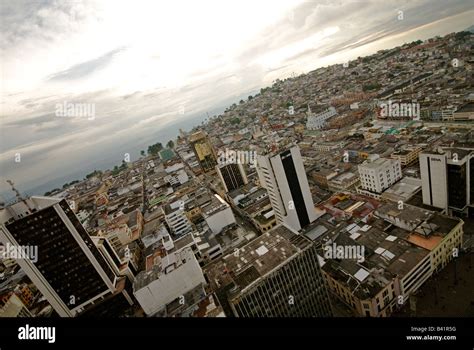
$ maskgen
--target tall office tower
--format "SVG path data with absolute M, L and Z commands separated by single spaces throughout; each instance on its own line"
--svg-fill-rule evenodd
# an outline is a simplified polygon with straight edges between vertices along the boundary
M 242 164 L 237 164 L 232 163 L 228 164 L 222 164 L 217 166 L 216 169 L 222 183 L 225 189 L 225 192 L 230 192 L 243 186 L 248 183 L 247 177 L 244 169 Z
M 76 315 L 109 294 L 115 291 L 115 275 L 93 243 L 91 239 L 65 200 L 43 197 L 31 197 L 0 210 L 0 241 L 7 247 L 13 247 L 16 252 L 23 251 L 17 257 L 17 262 L 58 314 L 64 317 Z M 37 251 L 37 257 L 30 253 Z
M 470 149 L 450 148 L 445 148 L 432 151 L 425 151 L 421 153 L 419 157 L 422 185 L 423 204 L 425 204 L 444 209 L 447 213 L 452 214 L 453 211 L 462 215 L 467 215 L 470 206 L 472 212 L 474 205 L 474 150 Z
M 332 312 L 327 289 L 318 261 L 318 257 L 315 246 L 309 239 L 302 235 L 296 234 L 287 227 L 280 225 L 250 242 L 238 250 L 209 265 L 204 268 L 210 288 L 218 298 L 226 316 L 245 317 L 328 317 L 332 316 Z
M 204 173 L 214 169 L 217 164 L 217 157 L 214 149 L 207 134 L 202 131 L 198 131 L 190 136 L 189 139 L 190 144 Z
M 284 151 L 274 154 L 262 155 L 258 156 L 257 170 L 261 184 L 268 191 L 271 203 L 278 223 L 283 223 L 294 230 L 298 231 L 314 221 L 317 217 L 302 159 L 298 145 Z

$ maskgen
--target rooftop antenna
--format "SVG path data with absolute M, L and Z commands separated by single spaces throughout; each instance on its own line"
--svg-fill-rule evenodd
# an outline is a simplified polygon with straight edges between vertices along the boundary
M 27 202 L 21 195 L 19 191 L 14 187 L 14 183 L 13 181 L 8 179 L 8 180 L 5 181 L 10 185 L 13 192 L 15 192 L 15 195 L 18 201 L 20 201 L 24 203 L 30 211 L 32 210 L 28 203 Z

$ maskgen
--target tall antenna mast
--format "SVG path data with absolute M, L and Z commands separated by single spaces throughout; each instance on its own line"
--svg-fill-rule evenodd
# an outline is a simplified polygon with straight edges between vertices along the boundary
M 27 202 L 21 195 L 19 191 L 14 187 L 14 183 L 13 181 L 8 179 L 8 180 L 5 181 L 10 185 L 12 190 L 15 194 L 16 197 L 18 201 L 21 201 L 27 206 L 29 210 L 32 210 L 28 203 Z

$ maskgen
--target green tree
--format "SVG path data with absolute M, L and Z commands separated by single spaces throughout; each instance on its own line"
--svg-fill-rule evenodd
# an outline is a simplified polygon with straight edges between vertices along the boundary
M 102 174 L 102 171 L 96 170 L 94 170 L 94 171 L 86 175 L 86 179 L 90 179 L 91 177 L 98 176 Z
M 367 84 L 363 85 L 363 89 L 364 93 L 365 91 L 376 90 L 380 88 L 381 86 L 380 84 L 376 83 L 369 83 L 371 84 Z
M 140 151 L 141 156 L 145 156 L 145 151 L 143 150 Z
M 119 167 L 116 165 L 115 165 L 112 171 L 113 176 L 114 175 L 117 175 L 120 171 Z
M 465 37 L 466 36 L 470 36 L 471 34 L 471 32 L 467 31 L 463 31 L 459 32 L 455 34 L 456 38 L 456 39 L 460 39 Z
M 175 148 L 174 147 L 174 143 L 173 140 L 169 140 L 167 144 L 167 147 L 171 149 Z
M 164 148 L 163 147 L 161 143 L 159 142 L 153 145 L 148 146 L 148 151 L 147 149 L 148 154 L 155 155 L 160 151 Z

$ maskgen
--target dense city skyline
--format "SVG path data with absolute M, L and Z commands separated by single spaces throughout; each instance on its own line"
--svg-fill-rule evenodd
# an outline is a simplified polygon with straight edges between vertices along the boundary
M 474 313 L 474 56 L 474 7 L 467 1 L 415 0 L 315 1 L 134 1 L 36 1 L 0 2 L 2 72 L 0 130 L 0 346 L 94 344 L 133 343 L 170 341 L 183 347 L 182 340 L 208 336 L 217 345 L 216 336 L 312 336 L 319 342 L 380 348 L 386 342 L 400 346 L 472 346 Z

